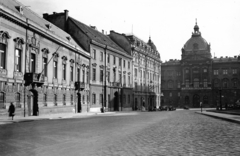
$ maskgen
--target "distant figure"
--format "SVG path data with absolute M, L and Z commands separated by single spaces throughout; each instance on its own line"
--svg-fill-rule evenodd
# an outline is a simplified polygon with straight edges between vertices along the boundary
M 9 107 L 8 113 L 9 111 L 9 117 L 12 117 L 12 121 L 13 119 L 15 110 L 15 106 L 13 104 L 12 102 Z

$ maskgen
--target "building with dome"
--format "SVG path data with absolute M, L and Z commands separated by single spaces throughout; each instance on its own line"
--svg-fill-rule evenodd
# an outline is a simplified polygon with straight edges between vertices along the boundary
M 162 69 L 161 73 L 162 77 L 162 94 L 161 105 L 172 105 L 176 107 L 182 107 L 186 106 L 191 107 L 200 107 L 200 101 L 203 105 L 203 107 L 222 107 L 228 104 L 233 104 L 237 101 L 240 94 L 239 89 L 239 84 L 240 72 L 239 70 L 240 56 L 228 57 L 213 58 L 211 54 L 211 46 L 202 36 L 199 27 L 196 22 L 194 27 L 194 31 L 190 39 L 186 42 L 181 50 L 182 54 L 181 56 L 181 60 L 171 59 L 163 63 L 162 64 Z
M 123 49 L 131 54 L 133 58 L 132 66 L 133 80 L 133 91 L 132 96 L 133 102 L 132 106 L 133 110 L 145 109 L 150 111 L 157 106 L 157 109 L 160 105 L 161 98 L 160 94 L 161 86 L 161 75 L 160 77 L 161 69 L 161 62 L 160 55 L 156 47 L 150 37 L 147 43 L 142 40 L 135 35 L 131 34 L 127 35 L 128 34 L 120 34 L 111 30 L 109 37 L 115 42 Z

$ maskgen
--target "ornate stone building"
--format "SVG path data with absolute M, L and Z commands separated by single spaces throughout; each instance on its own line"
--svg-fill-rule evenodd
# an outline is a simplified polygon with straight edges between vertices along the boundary
M 90 97 L 91 111 L 99 112 L 103 106 L 110 111 L 132 110 L 131 106 L 132 100 L 132 58 L 131 53 L 126 51 L 121 47 L 116 44 L 103 30 L 100 33 L 95 26 L 88 26 L 81 22 L 76 20 L 68 15 L 68 11 L 66 10 L 62 13 L 44 14 L 43 17 L 71 35 L 79 45 L 91 55 L 90 70 L 91 74 L 89 78 L 91 84 L 90 91 Z
M 16 113 L 19 115 L 36 115 L 46 113 L 69 112 L 76 110 L 82 111 L 87 110 L 87 105 L 81 104 L 77 95 L 78 95 L 75 89 L 75 82 L 79 82 L 80 73 L 77 69 L 80 67 L 85 67 L 85 75 L 80 77 L 83 79 L 88 80 L 87 73 L 89 65 L 90 55 L 80 47 L 75 42 L 70 35 L 39 16 L 27 7 L 16 0 L 1 0 L 0 3 L 0 84 L 0 114 L 6 115 L 10 102 L 14 102 L 16 109 Z M 82 89 L 87 90 L 88 85 L 83 84 Z
M 147 109 L 147 110 L 151 110 L 155 107 L 159 107 L 160 105 L 161 75 L 160 77 L 161 69 L 161 64 L 160 55 L 150 37 L 148 43 L 147 43 L 140 39 L 136 36 L 131 34 L 131 35 L 120 34 L 113 31 L 111 31 L 109 36 L 113 40 L 126 51 L 132 54 L 133 60 L 132 68 L 133 78 L 133 92 L 132 96 L 134 100 L 132 106 L 134 111 L 143 107 Z
M 162 63 L 162 90 L 163 96 L 161 101 L 162 105 L 172 105 L 178 107 L 188 106 L 191 107 L 200 107 L 200 102 L 202 102 L 204 107 L 214 107 L 236 102 L 239 97 L 239 78 L 240 74 L 239 65 L 240 61 L 238 56 L 228 57 L 212 58 L 210 45 L 202 36 L 197 23 L 194 27 L 194 31 L 191 37 L 185 44 L 182 49 L 182 56 L 181 60 L 176 60 L 170 59 L 169 61 Z

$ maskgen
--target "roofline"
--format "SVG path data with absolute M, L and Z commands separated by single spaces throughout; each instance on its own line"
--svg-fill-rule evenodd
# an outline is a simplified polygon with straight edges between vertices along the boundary
M 60 44 L 65 46 L 86 56 L 90 58 L 90 54 L 89 54 L 75 45 L 69 43 L 58 36 L 50 32 L 46 29 L 43 28 L 36 23 L 34 22 L 30 19 L 25 17 L 26 16 L 21 16 L 18 14 L 17 14 L 12 10 L 8 8 L 4 5 L 1 3 L 3 5 L 0 5 L 0 13 L 2 13 L 13 20 L 20 23 L 23 26 L 27 29 L 27 28 L 31 30 L 31 29 L 38 32 L 39 33 L 46 36 L 46 37 L 51 39 Z M 44 20 L 48 23 L 51 24 L 51 23 L 43 19 Z M 56 27 L 55 25 L 52 26 Z M 70 36 L 72 35 L 67 34 Z

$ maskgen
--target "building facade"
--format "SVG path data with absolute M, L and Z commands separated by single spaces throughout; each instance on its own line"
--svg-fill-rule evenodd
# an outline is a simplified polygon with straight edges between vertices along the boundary
M 200 107 L 200 101 L 203 105 L 203 107 L 221 107 L 227 104 L 234 104 L 238 99 L 240 94 L 239 89 L 240 72 L 239 67 L 240 60 L 239 56 L 229 57 L 212 58 L 211 51 L 211 46 L 202 36 L 197 23 L 194 27 L 194 31 L 190 39 L 186 42 L 181 51 L 182 51 L 181 60 L 171 59 L 167 61 L 162 64 L 162 99 L 161 101 L 162 105 L 172 105 L 176 107 L 182 107 L 186 106 L 191 107 Z
M 91 86 L 90 89 L 90 95 L 91 111 L 95 111 L 99 112 L 103 107 L 109 111 L 131 110 L 132 96 L 132 58 L 131 53 L 129 53 L 112 41 L 110 37 L 106 35 L 104 31 L 100 32 L 93 26 L 88 26 L 81 22 L 76 20 L 68 15 L 68 11 L 66 10 L 62 13 L 44 14 L 43 16 L 44 18 L 60 28 L 70 34 L 80 46 L 90 54 L 91 54 L 90 73 L 91 73 L 89 78 Z
M 90 60 L 90 55 L 77 44 L 68 33 L 63 31 L 42 18 L 19 2 L 15 0 L 10 0 L 6 1 L 0 0 L 0 57 L 0 113 L 5 115 L 11 102 L 14 102 L 16 109 L 16 114 L 27 116 L 49 113 L 80 111 L 87 110 L 87 106 L 83 103 L 80 102 L 78 91 L 75 86 L 75 82 L 80 82 L 79 78 L 81 74 L 81 78 L 87 81 L 89 79 L 87 78 Z M 81 87 L 82 92 L 89 92 L 89 86 L 86 84 L 82 84 Z M 84 74 L 78 71 L 79 66 L 80 67 L 85 69 Z
M 133 75 L 132 79 L 133 83 L 133 95 L 132 93 L 133 102 L 132 106 L 133 110 L 140 110 L 145 109 L 150 111 L 160 106 L 161 96 L 160 97 L 161 89 L 161 75 L 160 77 L 161 69 L 161 62 L 160 55 L 158 52 L 156 47 L 149 37 L 148 43 L 147 43 L 140 39 L 136 36 L 131 34 L 131 35 L 120 34 L 113 31 L 111 31 L 110 34 L 111 39 L 113 40 L 120 46 L 131 54 L 133 58 L 132 71 Z

